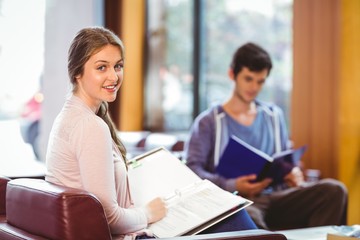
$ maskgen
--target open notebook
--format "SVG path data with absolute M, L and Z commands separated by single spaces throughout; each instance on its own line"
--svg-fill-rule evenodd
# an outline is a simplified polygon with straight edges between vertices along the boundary
M 130 160 L 128 173 L 132 198 L 136 206 L 141 206 L 158 196 L 166 199 L 169 208 L 166 217 L 159 221 L 150 225 L 149 228 L 153 232 L 156 237 L 162 238 L 196 234 L 244 208 L 253 203 L 246 199 L 231 193 L 220 188 L 208 180 L 202 180 L 188 167 L 165 148 L 157 148 Z

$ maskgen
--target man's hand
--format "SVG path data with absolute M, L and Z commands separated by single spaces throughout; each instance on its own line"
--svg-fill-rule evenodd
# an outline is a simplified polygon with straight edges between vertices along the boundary
M 247 197 L 252 197 L 258 194 L 268 186 L 272 181 L 272 179 L 267 178 L 261 181 L 257 182 L 251 182 L 255 180 L 256 180 L 257 176 L 254 174 L 250 175 L 249 175 L 238 177 L 236 180 L 236 186 L 237 190 L 240 194 L 241 195 Z
M 291 172 L 284 177 L 285 183 L 290 187 L 294 187 L 302 185 L 305 181 L 304 182 L 304 177 L 303 173 L 299 167 L 294 167 Z

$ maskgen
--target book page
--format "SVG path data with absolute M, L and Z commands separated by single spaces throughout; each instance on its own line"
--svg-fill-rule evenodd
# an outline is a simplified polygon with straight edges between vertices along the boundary
M 207 180 L 202 181 L 192 185 L 168 200 L 168 212 L 165 218 L 149 226 L 156 236 L 161 238 L 179 236 L 204 223 L 215 218 L 223 213 L 233 209 L 237 211 L 251 203 L 251 202 L 241 197 L 232 194 L 221 189 Z
M 151 151 L 135 158 L 128 166 L 128 172 L 131 195 L 135 206 L 143 206 L 156 197 L 163 197 L 167 203 L 168 209 L 166 217 L 159 221 L 150 225 L 149 227 L 157 237 L 173 237 L 185 234 L 193 230 L 192 235 L 210 226 L 245 207 L 252 203 L 246 199 L 231 193 L 220 188 L 208 180 L 203 180 L 199 177 L 187 166 L 164 148 L 160 148 Z
M 142 155 L 135 159 L 135 163 L 128 166 L 128 174 L 132 198 L 136 206 L 141 206 L 146 204 L 153 199 L 157 197 L 167 197 L 175 194 L 175 191 L 183 188 L 191 184 L 201 180 L 197 175 L 182 162 L 168 151 L 160 148 L 161 149 L 155 150 L 150 154 Z

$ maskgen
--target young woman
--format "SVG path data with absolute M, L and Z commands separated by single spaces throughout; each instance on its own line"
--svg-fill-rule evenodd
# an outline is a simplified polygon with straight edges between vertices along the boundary
M 128 183 L 125 159 L 126 152 L 123 145 L 116 135 L 115 127 L 108 114 L 108 102 L 113 102 L 123 81 L 124 53 L 124 48 L 120 39 L 109 30 L 100 27 L 84 28 L 75 36 L 68 53 L 68 71 L 72 87 L 72 91 L 59 114 L 54 122 L 50 136 L 46 159 L 47 169 L 46 180 L 53 183 L 86 190 L 97 196 L 103 205 L 112 234 L 126 234 L 140 232 L 150 223 L 157 221 L 164 217 L 166 213 L 166 206 L 161 198 L 156 198 L 144 207 L 138 208 L 133 207 Z

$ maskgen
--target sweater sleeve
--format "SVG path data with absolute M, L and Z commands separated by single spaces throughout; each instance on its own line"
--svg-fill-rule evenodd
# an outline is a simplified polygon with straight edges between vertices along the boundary
M 185 149 L 185 158 L 189 167 L 197 174 L 203 179 L 207 179 L 211 181 L 215 184 L 224 189 L 230 191 L 235 191 L 235 179 L 227 179 L 217 174 L 214 164 L 215 131 L 215 121 L 212 112 L 208 112 L 200 115 L 195 119 L 190 132 L 190 137 L 186 144 Z
M 129 190 L 126 182 L 114 183 L 117 180 L 123 181 L 126 177 L 119 178 L 115 176 L 114 165 L 114 160 L 112 148 L 112 141 L 109 129 L 103 120 L 95 116 L 80 121 L 79 125 L 75 127 L 72 136 L 72 141 L 75 151 L 75 155 L 78 160 L 81 179 L 84 189 L 92 193 L 99 198 L 104 208 L 111 232 L 114 234 L 121 234 L 133 232 L 143 229 L 147 226 L 147 220 L 145 208 L 127 208 L 126 203 L 119 203 L 117 199 L 116 187 L 120 185 L 120 194 L 129 194 Z M 126 174 L 125 166 L 123 166 L 122 174 Z

